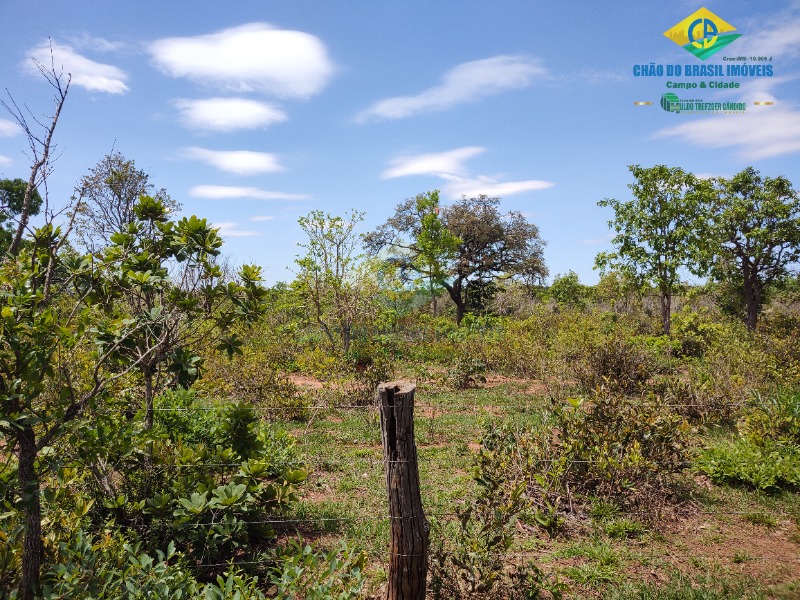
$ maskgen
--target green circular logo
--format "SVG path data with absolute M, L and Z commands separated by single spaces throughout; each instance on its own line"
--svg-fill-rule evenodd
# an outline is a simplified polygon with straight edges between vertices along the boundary
M 662 95 L 660 103 L 662 109 L 668 112 L 677 112 L 680 100 L 676 94 L 670 92 Z

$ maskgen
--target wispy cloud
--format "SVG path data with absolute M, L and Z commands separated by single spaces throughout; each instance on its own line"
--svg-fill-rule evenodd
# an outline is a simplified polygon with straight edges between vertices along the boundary
M 220 170 L 241 175 L 252 175 L 277 172 L 285 170 L 275 154 L 242 150 L 238 151 L 219 151 L 196 147 L 183 148 L 182 155 L 186 158 L 199 161 Z
M 9 166 L 12 164 L 12 160 L 8 157 L 3 155 L 0 155 L 0 166 Z
M 485 148 L 477 146 L 468 146 L 443 152 L 401 156 L 390 161 L 390 167 L 380 175 L 385 179 L 405 176 L 422 175 L 432 175 L 446 182 L 442 187 L 444 193 L 450 197 L 473 196 L 484 194 L 488 196 L 506 196 L 519 193 L 544 189 L 553 186 L 552 182 L 537 180 L 502 181 L 497 178 L 481 175 L 472 177 L 463 163 L 467 160 L 484 152 Z
M 253 216 L 249 218 L 250 221 L 259 222 L 272 221 L 276 217 L 269 215 L 256 215 L 258 216 Z
M 99 52 L 114 52 L 122 49 L 124 45 L 120 42 L 114 42 L 101 37 L 93 36 L 85 32 L 80 34 L 67 37 L 70 44 L 74 47 L 81 49 Z
M 541 190 L 554 186 L 552 182 L 540 180 L 502 181 L 486 176 L 480 176 L 473 178 L 452 177 L 443 189 L 446 194 L 453 197 L 467 196 L 472 197 L 478 196 L 483 194 L 492 197 L 503 197 L 524 192 Z
M 266 200 L 303 200 L 310 199 L 310 195 L 268 191 L 253 187 L 224 186 L 214 185 L 199 185 L 192 187 L 189 191 L 190 195 L 197 198 L 216 199 L 243 199 Z
M 308 97 L 321 91 L 333 75 L 334 68 L 323 43 L 313 35 L 303 32 L 277 29 L 266 23 L 252 23 L 205 35 L 161 39 L 149 44 L 148 50 L 156 67 L 172 77 L 185 77 L 198 83 L 239 92 L 258 91 L 280 97 Z
M 71 46 L 58 43 L 54 41 L 46 41 L 29 50 L 29 56 L 39 63 L 47 66 L 51 65 L 51 49 L 53 63 L 56 69 L 71 74 L 71 83 L 76 86 L 81 87 L 93 92 L 99 92 L 113 94 L 123 94 L 129 89 L 126 84 L 127 74 L 117 67 L 112 65 L 96 62 L 76 52 Z M 27 60 L 22 63 L 23 70 L 36 75 L 40 74 L 36 65 L 32 60 Z
M 581 240 L 581 245 L 596 245 L 607 244 L 611 242 L 611 236 L 609 235 L 604 239 L 591 239 Z
M 698 146 L 712 148 L 735 148 L 743 159 L 752 160 L 793 153 L 800 151 L 800 111 L 789 108 L 769 107 L 756 108 L 748 106 L 745 115 L 715 116 L 702 119 L 687 121 L 678 125 L 660 130 L 653 135 L 657 138 L 675 138 Z
M 227 132 L 244 129 L 253 129 L 267 126 L 274 123 L 284 121 L 288 118 L 283 112 L 274 106 L 259 101 L 242 98 L 208 98 L 210 99 L 192 100 L 184 99 L 175 101 L 180 113 L 180 118 L 184 125 L 193 129 Z
M 416 95 L 396 97 L 381 100 L 357 115 L 356 121 L 361 123 L 373 120 L 394 119 L 405 118 L 421 112 L 443 110 L 456 105 L 509 90 L 527 87 L 538 77 L 547 76 L 547 71 L 538 60 L 529 57 L 502 55 L 490 58 L 463 63 L 444 74 L 440 83 Z
M 10 137 L 19 134 L 21 130 L 17 123 L 13 121 L 2 119 L 0 119 L 0 137 Z
M 444 152 L 404 156 L 397 157 L 389 162 L 391 166 L 382 173 L 381 177 L 386 179 L 412 175 L 442 175 L 465 174 L 466 170 L 462 163 L 470 158 L 484 152 L 485 148 L 474 146 L 468 146 Z
M 794 13 L 788 12 L 770 17 L 766 19 L 755 19 L 750 21 L 751 29 L 748 33 L 736 41 L 736 53 L 747 56 L 763 56 L 772 57 L 775 62 L 800 57 L 800 16 L 795 8 Z
M 238 227 L 240 227 L 239 223 L 233 222 L 217 222 L 212 225 L 219 230 L 219 234 L 223 237 L 251 237 L 260 235 L 260 232 L 249 230 L 243 230 Z

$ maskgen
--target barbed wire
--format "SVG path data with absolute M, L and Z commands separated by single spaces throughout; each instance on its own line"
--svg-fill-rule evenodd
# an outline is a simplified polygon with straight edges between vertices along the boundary
M 296 412 L 306 410 L 328 410 L 332 411 L 345 410 L 367 410 L 376 411 L 380 409 L 377 404 L 365 403 L 361 404 L 336 404 L 269 406 L 251 404 L 247 405 L 251 410 L 265 412 Z M 482 410 L 495 411 L 506 407 L 499 405 L 480 406 L 480 405 L 457 407 L 445 405 L 416 404 L 412 405 L 393 405 L 391 409 L 412 410 L 416 409 L 429 410 L 444 410 L 443 416 L 451 412 L 474 412 Z M 738 407 L 753 406 L 753 402 L 719 403 L 715 402 L 705 403 L 672 403 L 650 402 L 630 402 L 636 406 L 661 408 L 695 408 L 714 409 L 724 407 Z M 190 412 L 221 411 L 231 404 L 221 404 L 217 406 L 189 407 L 163 407 L 153 408 L 154 412 Z M 238 402 L 248 402 L 236 399 L 231 400 Z M 429 418 L 427 414 L 421 416 Z

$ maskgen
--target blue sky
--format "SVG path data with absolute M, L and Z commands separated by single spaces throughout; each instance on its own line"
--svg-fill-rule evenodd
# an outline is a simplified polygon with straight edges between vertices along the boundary
M 520 211 L 539 226 L 551 275 L 574 269 L 587 284 L 597 281 L 593 256 L 609 247 L 608 210 L 595 206 L 603 197 L 628 198 L 629 164 L 680 166 L 697 174 L 730 176 L 751 164 L 768 176 L 785 175 L 800 188 L 800 2 L 598 2 L 358 0 L 111 2 L 104 0 L 0 0 L 0 85 L 40 117 L 51 110 L 49 87 L 32 67 L 31 56 L 49 60 L 49 36 L 58 62 L 74 77 L 56 135 L 58 157 L 48 184 L 50 203 L 56 207 L 68 200 L 77 181 L 113 148 L 132 160 L 183 205 L 184 213 L 204 216 L 222 229 L 226 253 L 236 263 L 255 262 L 263 266 L 268 282 L 292 280 L 291 267 L 303 236 L 296 219 L 314 209 L 341 215 L 353 208 L 366 212 L 362 232 L 381 224 L 403 199 L 438 187 L 446 201 L 480 193 L 501 196 L 503 209 Z M 740 82 L 741 88 L 687 93 L 708 102 L 740 101 L 749 103 L 743 115 L 670 114 L 658 106 L 667 81 L 708 81 L 720 78 L 633 77 L 633 64 L 726 64 L 724 56 L 772 56 L 773 77 L 721 78 Z M 703 63 L 662 34 L 702 5 L 736 27 L 742 37 Z M 26 143 L 5 114 L 0 114 L 0 177 L 28 177 Z M 755 100 L 775 102 L 773 106 L 753 107 Z M 653 106 L 634 106 L 633 101 L 653 101 Z

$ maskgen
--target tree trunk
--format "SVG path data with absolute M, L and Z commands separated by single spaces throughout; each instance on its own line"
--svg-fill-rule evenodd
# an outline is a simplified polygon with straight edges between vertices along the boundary
M 153 402 L 154 398 L 153 381 L 154 374 L 152 369 L 148 367 L 144 369 L 143 373 L 145 386 L 145 408 L 146 412 L 145 417 L 145 430 L 151 430 L 154 423 L 154 407 Z
M 428 558 L 429 526 L 425 518 L 421 500 L 416 448 L 414 437 L 414 401 L 415 385 L 407 382 L 380 383 L 377 392 L 377 400 L 379 405 L 384 459 L 386 466 L 386 484 L 389 507 L 390 529 L 390 553 L 387 592 L 387 600 L 425 600 Z
M 23 546 L 21 579 L 19 589 L 19 599 L 24 600 L 34 600 L 39 591 L 40 569 L 43 551 L 43 544 L 41 534 L 41 515 L 40 486 L 38 477 L 35 471 L 35 463 L 37 454 L 35 433 L 32 426 L 25 426 L 19 438 L 19 458 L 18 473 L 20 489 L 22 495 L 25 526 Z
M 662 327 L 664 335 L 669 336 L 671 324 L 670 320 L 671 314 L 671 292 L 666 291 L 662 291 L 660 299 L 661 309 Z
M 351 327 L 348 325 L 342 325 L 342 333 L 343 351 L 346 356 L 348 354 L 351 343 Z
M 466 313 L 464 301 L 462 297 L 462 283 L 461 279 L 456 279 L 451 286 L 444 282 L 444 286 L 452 300 L 456 306 L 456 324 L 460 325 L 461 321 Z
M 433 317 L 437 317 L 437 296 L 435 293 L 434 285 L 434 281 L 432 277 L 429 280 L 429 287 L 431 296 Z
M 758 282 L 751 279 L 745 285 L 746 312 L 745 321 L 747 329 L 752 332 L 756 330 L 759 312 L 760 312 L 762 297 L 760 286 Z

